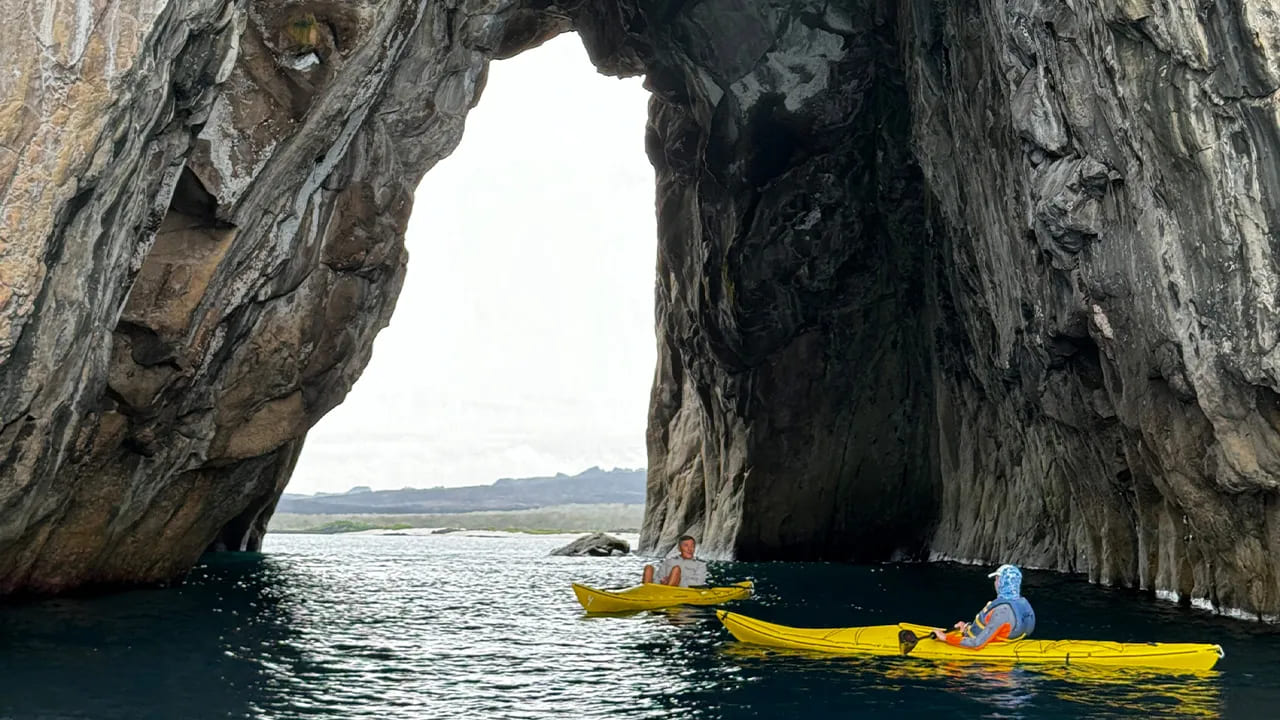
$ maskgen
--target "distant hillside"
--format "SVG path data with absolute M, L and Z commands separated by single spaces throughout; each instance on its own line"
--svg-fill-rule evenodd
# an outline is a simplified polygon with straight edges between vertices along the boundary
M 276 513 L 315 514 L 408 514 L 516 510 L 571 504 L 643 504 L 645 500 L 646 470 L 617 469 L 608 471 L 593 467 L 577 475 L 558 474 L 552 477 L 501 479 L 490 485 L 465 487 L 371 491 L 362 485 L 345 494 L 302 495 L 285 493 L 277 504 Z

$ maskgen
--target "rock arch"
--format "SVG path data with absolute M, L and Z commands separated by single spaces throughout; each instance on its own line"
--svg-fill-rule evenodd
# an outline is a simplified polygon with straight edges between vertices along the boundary
M 1018 561 L 1259 614 L 1280 613 L 1280 400 L 1276 88 L 1280 85 L 1274 17 L 1229 0 L 1202 11 L 1092 0 L 1071 6 L 1036 0 L 689 1 L 201 2 L 159 5 L 120 0 L 91 20 L 55 3 L 33 34 L 0 28 L 19 72 L 6 80 L 0 158 L 5 237 L 0 248 L 0 591 L 55 590 L 90 583 L 158 581 L 178 575 L 207 545 L 252 548 L 289 473 L 307 427 L 344 397 L 393 307 L 406 261 L 401 240 L 416 180 L 457 143 L 465 114 L 483 85 L 486 63 L 575 28 L 603 73 L 645 75 L 652 94 L 647 149 L 659 176 L 658 368 L 649 416 L 650 494 L 643 544 L 652 549 L 693 528 L 715 552 L 749 558 L 875 559 L 906 556 Z

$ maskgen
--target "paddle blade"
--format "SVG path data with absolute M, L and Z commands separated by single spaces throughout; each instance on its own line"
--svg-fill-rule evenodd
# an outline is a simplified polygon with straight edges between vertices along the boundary
M 910 630 L 902 629 L 898 635 L 898 640 L 901 653 L 905 656 L 909 654 L 916 646 L 918 642 L 918 637 Z

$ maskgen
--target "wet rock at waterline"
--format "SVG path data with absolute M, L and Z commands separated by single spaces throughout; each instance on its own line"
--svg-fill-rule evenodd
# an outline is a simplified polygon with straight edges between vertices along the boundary
M 566 545 L 550 552 L 554 556 L 615 556 L 629 554 L 631 549 L 629 542 L 609 535 L 605 533 L 594 533 L 580 537 Z
M 0 509 L 0 591 L 54 591 L 86 584 L 163 581 L 181 574 L 205 548 L 255 549 L 311 424 L 343 398 L 388 319 L 404 275 L 403 233 L 417 181 L 456 145 L 488 63 L 575 27 L 602 72 L 645 75 L 653 96 L 646 146 L 657 172 L 659 360 L 649 416 L 650 477 L 642 549 L 666 547 L 690 531 L 708 556 L 861 560 L 926 556 L 1032 564 L 1256 613 L 1280 613 L 1280 284 L 1277 242 L 1280 142 L 1274 93 L 1280 81 L 1277 2 L 1163 3 L 858 0 L 842 3 L 707 0 L 674 6 L 631 0 L 340 3 L 122 0 L 92 14 L 73 4 L 49 4 L 40 23 L 0 26 L 0 45 L 10 49 L 0 116 Z M 1 0 L 10 17 L 26 8 Z

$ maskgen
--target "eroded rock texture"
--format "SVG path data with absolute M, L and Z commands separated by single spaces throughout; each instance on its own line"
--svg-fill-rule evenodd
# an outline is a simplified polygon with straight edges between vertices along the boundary
M 457 145 L 465 114 L 478 97 L 488 59 L 562 31 L 563 19 L 527 15 L 511 3 L 371 2 L 66 2 L 0 2 L 4 17 L 29 19 L 0 26 L 0 46 L 9 50 L 16 72 L 0 76 L 0 191 L 5 215 L 0 261 L 0 591 L 57 591 L 78 585 L 164 581 L 184 572 L 205 548 L 254 549 L 292 468 L 307 428 L 341 400 L 368 358 L 374 335 L 388 320 L 405 272 L 403 235 L 415 186 L 427 168 Z
M 0 192 L 5 220 L 0 255 L 0 591 L 55 590 L 82 584 L 163 580 L 179 574 L 205 547 L 254 548 L 311 424 L 344 397 L 389 315 L 405 271 L 402 237 L 416 181 L 455 145 L 487 63 L 574 27 L 603 73 L 645 76 L 654 96 L 646 145 L 657 174 L 659 359 L 649 420 L 650 486 L 643 550 L 662 548 L 691 530 L 708 553 L 753 558 L 953 557 L 1055 568 L 1257 613 L 1280 613 L 1280 400 L 1277 85 L 1280 24 L 1274 2 L 1097 0 L 688 0 L 541 0 L 57 2 L 38 9 L 0 0 L 0 8 L 30 20 L 0 27 L 17 72 L 0 74 Z
M 1096 581 L 1148 588 L 1214 605 L 1271 614 L 1279 610 L 1280 476 L 1277 223 L 1276 13 L 1269 3 L 918 1 L 769 5 L 722 2 L 685 5 L 654 42 L 656 55 L 674 61 L 675 90 L 655 105 L 651 154 L 659 171 L 661 364 L 650 417 L 651 485 L 646 548 L 664 547 L 681 528 L 698 528 L 713 547 L 747 557 L 879 557 L 927 545 L 930 555 L 1083 571 Z M 844 127 L 826 137 L 827 109 L 843 104 Z M 730 28 L 736 42 L 719 46 L 713 28 Z M 847 183 L 827 194 L 827 176 Z
M 1015 558 L 1023 563 L 1086 572 L 1095 580 L 1156 589 L 1230 608 L 1280 612 L 1280 413 L 1280 276 L 1276 88 L 1280 87 L 1279 26 L 1273 3 L 1020 2 L 910 3 L 901 26 L 915 118 L 918 157 L 948 233 L 942 263 L 944 314 L 937 367 L 937 415 L 943 496 L 933 552 L 968 558 Z
M 648 148 L 657 170 L 660 247 L 658 274 L 659 364 L 649 428 L 651 482 L 644 540 L 648 548 L 661 548 L 687 529 L 702 536 L 705 550 L 753 558 L 877 559 L 922 550 L 936 513 L 932 415 L 929 317 L 933 278 L 922 178 L 910 155 L 910 119 L 892 8 L 865 1 L 844 7 L 782 3 L 704 3 L 685 7 L 653 41 L 649 83 L 655 91 Z

